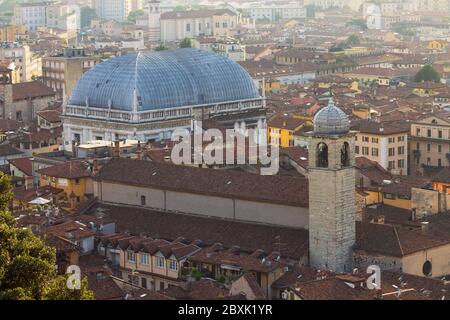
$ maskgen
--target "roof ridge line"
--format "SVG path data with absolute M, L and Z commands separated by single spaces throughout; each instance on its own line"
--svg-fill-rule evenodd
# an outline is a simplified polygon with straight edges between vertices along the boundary
M 393 226 L 395 235 L 397 239 L 398 244 L 401 252 L 402 256 L 404 256 L 404 252 L 402 247 L 401 242 L 399 238 L 399 237 L 396 226 Z

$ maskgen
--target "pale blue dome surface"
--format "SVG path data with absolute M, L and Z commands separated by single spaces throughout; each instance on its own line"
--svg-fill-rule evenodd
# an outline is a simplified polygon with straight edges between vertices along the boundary
M 331 135 L 336 135 L 345 134 L 349 132 L 350 128 L 350 122 L 348 116 L 339 108 L 335 106 L 333 99 L 330 99 L 327 106 L 319 110 L 316 114 L 313 120 L 314 130 L 314 134 Z
M 207 51 L 190 48 L 185 49 L 167 50 L 156 52 L 143 52 L 130 54 L 110 59 L 97 65 L 85 73 L 77 83 L 69 100 L 69 104 L 83 106 L 88 102 L 89 107 L 107 108 L 111 103 L 111 108 L 117 110 L 131 111 L 134 103 L 134 89 L 136 91 L 138 111 L 217 103 L 240 100 L 259 98 L 259 92 L 254 82 L 248 73 L 238 64 L 225 57 Z

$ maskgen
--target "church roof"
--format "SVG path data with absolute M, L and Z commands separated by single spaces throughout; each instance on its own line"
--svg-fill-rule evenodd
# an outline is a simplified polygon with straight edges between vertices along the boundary
M 340 108 L 336 107 L 332 99 L 330 98 L 328 105 L 317 112 L 315 116 L 313 121 L 315 134 L 330 135 L 334 135 L 345 134 L 349 132 L 350 128 L 350 122 L 348 117 Z
M 141 111 L 227 102 L 259 98 L 258 90 L 253 80 L 241 66 L 227 58 L 214 53 L 191 48 L 167 50 L 157 52 L 144 52 L 134 53 L 114 58 L 99 64 L 85 73 L 78 82 L 69 101 L 71 105 L 85 106 L 87 101 L 89 107 L 108 108 L 111 104 L 111 109 L 129 111 L 133 111 L 133 106 L 137 105 L 137 111 Z

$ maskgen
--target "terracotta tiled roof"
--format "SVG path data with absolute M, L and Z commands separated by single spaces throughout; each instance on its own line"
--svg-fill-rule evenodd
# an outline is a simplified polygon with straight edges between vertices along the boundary
M 72 240 L 78 240 L 83 239 L 94 236 L 95 232 L 87 226 L 83 224 L 72 221 L 68 221 L 60 224 L 53 225 L 47 228 L 46 232 L 53 235 L 61 237 L 65 239 Z
M 23 152 L 15 148 L 10 145 L 0 145 L 0 156 L 3 157 L 14 155 L 22 154 Z
M 130 159 L 113 159 L 102 167 L 96 179 L 132 185 L 137 185 L 169 190 L 211 195 L 214 196 L 236 198 L 258 201 L 269 202 L 308 207 L 308 179 L 279 176 L 266 176 L 229 170 L 204 169 L 185 166 Z
M 188 241 L 201 240 L 205 246 L 210 246 L 218 242 L 222 243 L 226 249 L 238 245 L 244 253 L 252 253 L 259 249 L 269 252 L 276 252 L 279 248 L 276 244 L 278 237 L 281 237 L 281 242 L 285 244 L 282 248 L 281 256 L 298 259 L 304 257 L 308 250 L 308 230 L 248 223 L 212 218 L 201 217 L 192 215 L 163 212 L 131 207 L 100 205 L 107 219 L 113 219 L 119 232 L 129 231 L 133 234 L 144 233 L 153 238 L 164 239 L 173 241 L 182 235 Z M 89 211 L 95 213 L 99 205 Z
M 238 247 L 232 247 L 228 249 L 223 248 L 219 243 L 204 249 L 190 257 L 190 261 L 220 265 L 224 264 L 233 266 L 240 269 L 250 271 L 267 273 L 282 267 L 282 262 L 278 259 L 279 255 L 268 255 L 261 250 L 257 250 L 252 254 L 247 255 L 243 254 Z
M 450 167 L 445 167 L 434 177 L 433 181 L 436 182 L 446 183 L 450 183 Z
M 294 117 L 281 115 L 282 116 L 277 116 L 273 118 L 268 121 L 268 126 L 270 127 L 284 129 L 290 130 L 294 130 L 305 123 L 306 121 L 303 119 L 299 119 Z
M 297 147 L 290 147 L 280 148 L 280 155 L 286 155 L 292 160 L 302 167 L 307 169 L 308 163 L 308 149 L 303 147 Z
M 28 176 L 32 176 L 32 163 L 30 159 L 32 158 L 28 157 L 24 157 L 22 158 L 11 159 L 10 158 L 9 163 L 13 165 Z
M 91 173 L 87 166 L 84 162 L 80 161 L 69 161 L 64 163 L 37 170 L 39 174 L 48 176 L 52 177 L 61 178 L 73 179 L 87 177 L 91 176 Z
M 78 251 L 80 248 L 76 245 L 68 240 L 61 237 L 48 234 L 45 239 L 46 243 L 56 249 L 58 253 L 61 252 L 67 252 Z
M 361 120 L 352 124 L 352 129 L 357 130 L 362 133 L 365 133 L 379 135 L 387 135 L 403 133 L 408 133 L 410 128 L 400 125 L 396 125 L 389 123 L 382 123 L 371 120 Z
M 370 179 L 371 183 L 378 185 L 383 185 L 383 181 L 392 179 L 392 175 L 379 164 L 375 161 L 373 161 L 364 157 L 355 157 L 355 166 L 359 171 L 362 175 Z
M 356 249 L 371 252 L 379 253 L 391 256 L 400 257 L 416 252 L 443 245 L 450 244 L 450 234 L 444 229 L 450 227 L 450 214 L 440 214 L 433 217 L 429 218 L 430 224 L 427 231 L 423 232 L 420 227 L 414 228 L 410 226 L 398 226 L 386 224 L 368 223 L 356 222 L 356 237 L 357 241 Z
M 222 284 L 217 281 L 210 279 L 203 279 L 191 283 L 187 290 L 179 287 L 171 286 L 160 293 L 165 295 L 176 299 L 191 300 L 209 300 L 226 299 L 229 295 L 229 290 Z
M 298 283 L 310 281 L 315 280 L 322 274 L 316 269 L 311 267 L 305 266 L 300 266 L 296 265 L 291 269 L 283 274 L 282 276 L 272 283 L 272 288 L 282 289 L 295 286 Z M 322 273 L 327 275 L 331 274 L 331 272 Z
M 43 82 L 37 81 L 32 81 L 30 82 L 25 82 L 21 83 L 13 84 L 12 88 L 13 98 L 14 101 L 32 98 L 51 96 L 55 96 L 55 92 L 50 88 L 46 86 Z
M 370 290 L 360 287 L 353 288 L 346 284 L 345 281 L 334 276 L 323 279 L 315 280 L 298 284 L 296 287 L 292 288 L 296 294 L 306 300 L 370 300 L 376 298 L 376 293 L 374 290 Z
M 22 123 L 11 119 L 0 119 L 0 131 L 6 132 L 9 131 L 14 131 L 19 129 L 22 125 Z
M 214 15 L 223 15 L 227 14 L 228 15 L 235 16 L 236 14 L 232 11 L 228 9 L 216 9 L 214 10 L 198 10 L 178 11 L 166 12 L 162 14 L 161 15 L 161 19 L 176 19 L 197 18 L 201 18 L 210 17 Z
M 254 295 L 256 300 L 266 300 L 267 298 L 262 289 L 258 284 L 256 279 L 254 275 L 248 272 L 242 276 L 246 281 L 252 291 Z
M 51 123 L 56 123 L 61 122 L 61 111 L 59 110 L 43 110 L 39 112 L 38 111 L 38 115 Z

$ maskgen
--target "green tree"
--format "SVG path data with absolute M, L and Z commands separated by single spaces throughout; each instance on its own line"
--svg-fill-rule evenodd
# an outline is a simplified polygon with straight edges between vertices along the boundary
M 182 11 L 186 11 L 186 7 L 182 5 L 178 5 L 174 7 L 174 11 L 178 12 Z
M 161 42 L 159 46 L 158 44 L 158 46 L 154 48 L 154 51 L 159 51 L 168 50 L 168 48 L 162 43 Z
M 15 220 L 8 209 L 12 199 L 12 193 L 10 179 L 7 175 L 0 173 L 0 299 L 20 300 L 67 299 L 93 299 L 93 293 L 87 289 L 87 284 L 86 279 L 83 279 L 80 291 L 68 289 L 66 283 L 67 275 L 58 275 L 55 267 L 56 261 L 56 254 L 55 249 L 50 247 L 45 244 L 44 240 L 36 236 L 28 229 L 20 228 L 16 228 Z
M 400 22 L 394 26 L 392 30 L 395 32 L 396 32 L 403 36 L 408 37 L 412 37 L 416 36 L 416 33 L 412 25 L 405 22 Z
M 144 15 L 146 13 L 141 9 L 137 10 L 135 10 L 130 12 L 127 18 L 127 20 L 131 22 L 136 23 L 136 19 L 139 17 Z
M 179 47 L 180 48 L 191 48 L 192 46 L 191 39 L 187 38 L 185 38 L 180 42 Z
M 429 81 L 436 82 L 436 83 L 440 82 L 440 76 L 438 72 L 430 65 L 426 65 L 418 71 L 414 78 L 414 81 L 417 82 Z
M 347 39 L 347 41 L 346 41 L 348 45 L 355 46 L 360 44 L 360 40 L 358 36 L 355 34 L 350 35 Z

